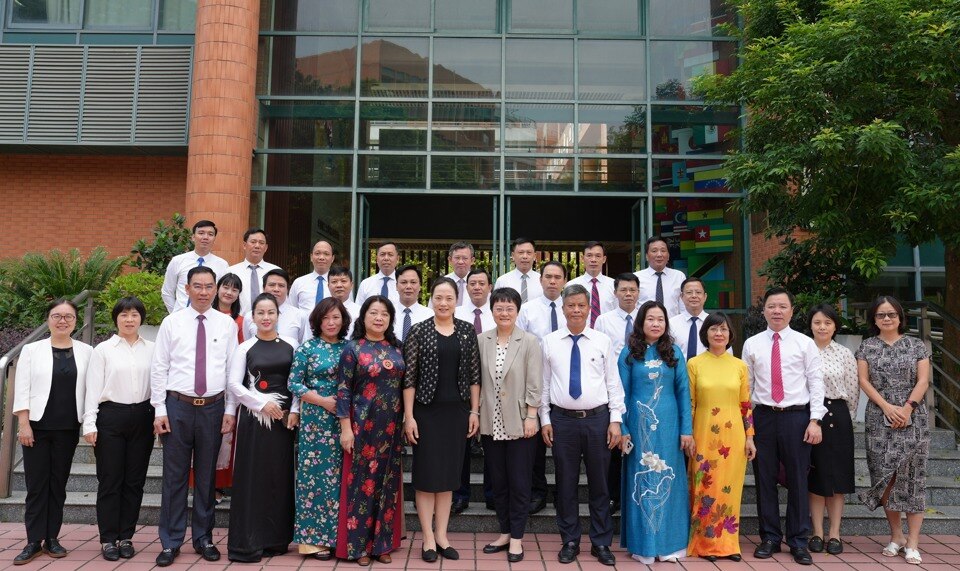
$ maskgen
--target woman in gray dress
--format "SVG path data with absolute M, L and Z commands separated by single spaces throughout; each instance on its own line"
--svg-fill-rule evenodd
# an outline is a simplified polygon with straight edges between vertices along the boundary
M 930 439 L 927 408 L 924 403 L 924 397 L 929 385 L 930 373 L 929 351 L 919 339 L 905 335 L 907 327 L 902 306 L 894 297 L 880 296 L 872 305 L 867 316 L 873 336 L 863 341 L 856 354 L 860 386 L 869 399 L 865 424 L 867 460 L 871 478 L 871 488 L 858 494 L 870 510 L 883 505 L 891 530 L 891 540 L 881 553 L 892 558 L 904 551 L 906 563 L 921 564 L 918 544 L 925 507 L 926 491 L 925 485 Z M 908 534 L 904 538 L 901 521 L 901 512 L 906 512 Z

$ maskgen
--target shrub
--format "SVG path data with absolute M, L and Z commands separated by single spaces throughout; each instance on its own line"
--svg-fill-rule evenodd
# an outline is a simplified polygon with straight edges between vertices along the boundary
M 119 276 L 107 285 L 101 292 L 98 299 L 100 308 L 97 314 L 96 321 L 99 325 L 106 325 L 113 329 L 113 322 L 111 312 L 115 304 L 122 298 L 128 296 L 135 296 L 143 302 L 146 308 L 147 314 L 145 325 L 159 325 L 167 312 L 160 293 L 164 277 L 150 272 L 138 272 Z
M 131 251 L 135 258 L 129 264 L 143 271 L 163 275 L 171 259 L 175 256 L 193 249 L 193 245 L 190 230 L 184 227 L 185 217 L 178 213 L 173 213 L 170 225 L 165 224 L 163 220 L 158 221 L 153 230 L 153 242 L 149 244 L 143 239 L 138 240 L 134 245 Z

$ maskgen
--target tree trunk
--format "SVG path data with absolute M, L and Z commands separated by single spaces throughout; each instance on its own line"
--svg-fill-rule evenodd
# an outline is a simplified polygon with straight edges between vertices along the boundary
M 947 244 L 945 250 L 945 307 L 948 313 L 956 318 L 960 318 L 960 247 Z M 960 330 L 944 321 L 944 347 L 953 355 L 960 358 Z M 960 388 L 951 383 L 944 381 L 939 384 L 939 388 L 954 402 L 960 404 Z M 939 408 L 940 412 L 956 428 L 960 428 L 960 412 L 945 404 Z M 943 366 L 948 375 L 960 383 L 960 367 L 944 355 L 943 360 Z

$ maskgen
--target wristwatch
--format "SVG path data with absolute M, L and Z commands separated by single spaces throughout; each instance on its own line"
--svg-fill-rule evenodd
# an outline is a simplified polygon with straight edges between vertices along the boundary
M 811 421 L 815 422 L 818 426 L 822 426 L 822 419 L 811 419 Z
M 913 409 L 917 409 L 920 405 L 920 403 L 916 401 L 912 400 L 908 400 L 907 402 L 912 408 Z

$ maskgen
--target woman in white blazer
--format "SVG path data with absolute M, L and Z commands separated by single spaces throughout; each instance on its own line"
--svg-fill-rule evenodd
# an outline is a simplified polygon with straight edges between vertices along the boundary
M 28 544 L 14 560 L 14 564 L 21 565 L 29 562 L 44 552 L 55 558 L 65 557 L 67 553 L 57 539 L 62 525 L 67 481 L 79 436 L 84 404 L 86 372 L 93 348 L 70 337 L 76 326 L 78 311 L 74 302 L 58 298 L 47 309 L 47 322 L 51 338 L 26 345 L 22 350 L 16 367 L 14 411 L 18 418 L 19 440 L 23 449 L 23 461 L 27 492 L 25 507 L 25 522 Z

